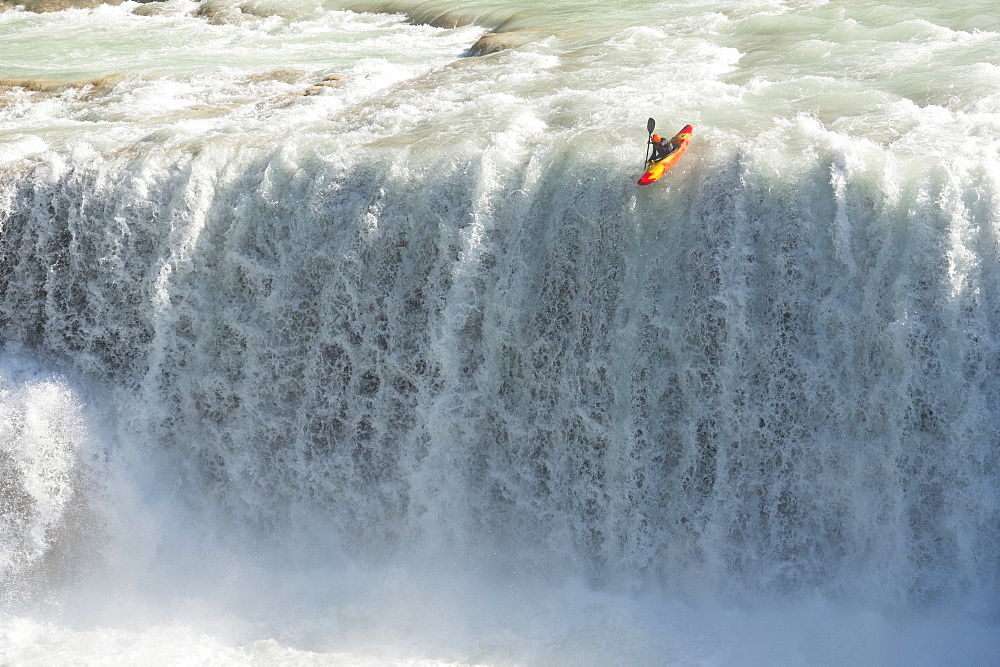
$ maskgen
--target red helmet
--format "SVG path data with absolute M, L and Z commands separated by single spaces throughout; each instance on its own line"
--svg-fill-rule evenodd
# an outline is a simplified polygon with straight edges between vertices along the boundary
M 652 141 L 655 142 L 659 142 L 661 141 L 661 137 L 657 134 L 653 134 L 651 138 Z

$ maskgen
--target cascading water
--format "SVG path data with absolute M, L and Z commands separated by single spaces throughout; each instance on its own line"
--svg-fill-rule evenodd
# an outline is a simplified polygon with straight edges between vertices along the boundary
M 966 26 L 963 16 L 919 15 L 895 28 L 879 11 L 814 3 L 745 3 L 736 9 L 707 5 L 672 22 L 674 40 L 663 41 L 672 2 L 613 18 L 580 3 L 581 16 L 466 3 L 343 8 L 464 17 L 435 27 L 313 3 L 286 6 L 170 3 L 0 16 L 10 33 L 112 29 L 157 36 L 155 45 L 93 53 L 77 70 L 49 75 L 82 84 L 11 85 L 3 97 L 0 197 L 0 570 L 5 611 L 0 657 L 18 663 L 61 658 L 178 661 L 197 653 L 217 662 L 342 661 L 604 664 L 987 661 L 1000 655 L 1000 441 L 1000 76 L 969 53 L 1000 53 L 997 26 Z M 662 184 L 635 187 L 647 114 L 669 127 L 695 124 L 693 147 Z M 958 74 L 945 94 L 913 59 L 864 87 L 869 57 L 851 39 L 884 56 L 908 42 L 947 60 Z M 458 58 L 485 30 L 531 31 L 526 44 L 481 58 Z M 168 34 L 200 47 L 205 63 L 152 64 L 178 53 Z M 822 54 L 839 49 L 844 76 Z M 650 50 L 671 55 L 671 63 L 649 63 Z M 952 144 L 934 134 L 947 121 Z

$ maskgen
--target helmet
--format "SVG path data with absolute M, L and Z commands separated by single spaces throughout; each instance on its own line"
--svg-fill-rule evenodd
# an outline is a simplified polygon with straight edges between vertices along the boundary
M 657 134 L 653 134 L 651 138 L 652 141 L 655 142 L 659 142 L 661 141 L 661 137 Z

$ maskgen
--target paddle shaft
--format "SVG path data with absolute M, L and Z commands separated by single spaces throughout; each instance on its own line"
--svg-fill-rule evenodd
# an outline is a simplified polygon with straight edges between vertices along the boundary
M 653 118 L 649 118 L 647 122 L 647 129 L 649 136 L 647 143 L 646 157 L 644 161 L 644 166 L 649 160 L 649 150 L 652 143 L 652 134 L 655 127 L 655 121 Z

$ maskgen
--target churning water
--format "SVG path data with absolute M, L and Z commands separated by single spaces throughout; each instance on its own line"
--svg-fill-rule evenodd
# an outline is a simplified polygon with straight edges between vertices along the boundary
M 209 0 L 64 7 L 52 0 L 31 0 L 0 15 L 0 663 L 18 664 L 983 664 L 1000 662 L 1000 24 L 992 2 L 768 0 L 682 2 Z M 695 125 L 689 152 L 663 181 L 638 189 L 650 115 L 663 135 Z

